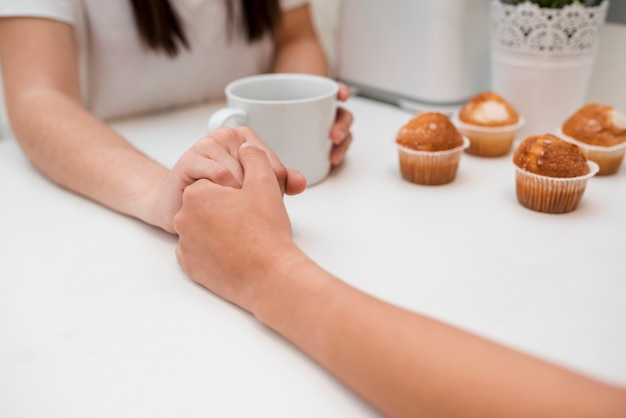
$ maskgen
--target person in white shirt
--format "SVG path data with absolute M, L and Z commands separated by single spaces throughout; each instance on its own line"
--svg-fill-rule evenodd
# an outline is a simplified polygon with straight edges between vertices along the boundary
M 122 213 L 132 216 L 173 233 L 173 217 L 180 207 L 183 189 L 197 179 L 204 178 L 239 188 L 242 179 L 235 163 L 237 155 L 223 142 L 232 132 L 222 127 L 201 139 L 181 157 L 170 170 L 141 153 L 108 125 L 109 120 L 223 98 L 225 84 L 235 79 L 264 72 L 299 72 L 328 76 L 327 62 L 315 32 L 306 0 L 63 0 L 0 0 L 0 54 L 6 107 L 13 134 L 32 163 L 55 183 Z M 339 107 L 335 124 L 328 136 L 334 145 L 329 157 L 334 165 L 341 162 L 351 141 L 352 114 Z M 295 170 L 287 169 L 273 156 L 276 174 L 286 194 L 300 193 L 305 187 L 304 177 Z M 341 84 L 338 99 L 345 101 L 350 95 L 347 87 Z M 244 129 L 236 129 L 243 140 L 251 135 Z
M 293 241 L 290 221 L 266 154 L 256 146 L 244 142 L 238 154 L 245 173 L 242 187 L 238 189 L 218 185 L 207 180 L 200 180 L 185 189 L 182 208 L 175 217 L 174 226 L 180 237 L 176 253 L 181 267 L 192 279 L 226 300 L 250 312 L 261 322 L 286 338 L 386 416 L 397 417 L 626 417 L 626 389 L 609 385 L 513 350 L 423 315 L 402 309 L 360 291 L 324 270 L 299 249 Z

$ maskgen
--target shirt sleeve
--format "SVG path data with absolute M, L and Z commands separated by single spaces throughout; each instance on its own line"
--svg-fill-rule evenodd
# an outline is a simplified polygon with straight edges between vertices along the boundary
M 74 4 L 75 0 L 0 0 L 0 17 L 36 17 L 53 19 L 72 24 L 76 24 L 76 14 Z
M 290 10 L 309 3 L 309 0 L 280 0 L 281 6 L 283 10 Z

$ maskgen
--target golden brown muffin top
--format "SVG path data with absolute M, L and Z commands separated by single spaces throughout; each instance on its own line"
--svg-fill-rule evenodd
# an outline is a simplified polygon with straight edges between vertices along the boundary
M 544 176 L 565 178 L 576 177 L 588 174 L 590 170 L 585 156 L 582 150 L 577 146 L 550 134 L 545 134 L 528 137 L 518 146 L 513 156 L 513 160 L 516 165 L 526 171 Z
M 612 107 L 601 104 L 593 103 L 584 106 L 567 119 L 562 126 L 562 130 L 564 134 L 582 142 L 592 145 L 608 147 L 622 143 L 626 141 L 626 117 Z
M 480 93 L 468 100 L 461 109 L 459 113 L 459 120 L 465 123 L 473 125 L 493 127 L 509 126 L 515 124 L 519 121 L 519 116 L 516 110 L 511 104 L 498 94 L 490 91 Z
M 438 151 L 449 150 L 463 145 L 463 140 L 462 136 L 446 115 L 436 112 L 425 112 L 414 117 L 406 124 L 399 131 L 396 138 L 396 143 L 409 149 L 423 151 Z

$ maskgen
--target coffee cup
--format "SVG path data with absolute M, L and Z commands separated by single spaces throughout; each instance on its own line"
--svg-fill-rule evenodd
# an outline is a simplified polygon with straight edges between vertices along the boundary
M 318 183 L 327 177 L 331 167 L 330 160 L 331 147 L 330 132 L 336 116 L 338 85 L 333 79 L 313 75 L 277 73 L 252 76 L 236 80 L 228 84 L 225 89 L 227 107 L 218 110 L 210 118 L 208 125 L 209 132 L 220 126 L 249 126 L 278 157 L 286 167 L 298 169 L 305 177 L 309 186 Z

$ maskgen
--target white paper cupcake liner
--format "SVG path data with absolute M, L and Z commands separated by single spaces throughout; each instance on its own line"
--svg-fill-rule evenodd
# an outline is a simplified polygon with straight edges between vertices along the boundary
M 459 119 L 457 111 L 452 117 L 452 121 L 460 132 L 470 139 L 470 145 L 466 150 L 467 153 L 480 156 L 491 157 L 500 156 L 508 154 L 511 148 L 518 131 L 525 125 L 525 118 L 520 117 L 517 123 L 512 125 L 497 127 L 491 127 L 467 124 Z
M 571 137 L 563 133 L 560 126 L 557 130 L 557 136 L 568 142 L 572 143 L 578 146 L 582 149 L 588 159 L 596 162 L 599 166 L 599 170 L 598 175 L 608 175 L 616 173 L 621 166 L 626 150 L 626 142 L 608 147 L 588 144 Z
M 572 211 L 578 206 L 586 187 L 587 180 L 597 174 L 599 170 L 599 165 L 592 161 L 587 161 L 590 171 L 587 175 L 569 178 L 562 178 L 550 177 L 528 172 L 514 164 L 516 171 L 516 192 L 519 203 L 528 208 L 536 211 L 548 213 L 564 213 Z
M 397 144 L 398 151 L 400 170 L 404 179 L 417 184 L 430 185 L 437 185 L 449 183 L 455 178 L 462 152 L 469 146 L 470 142 L 468 138 L 463 137 L 463 145 L 449 150 L 439 151 L 425 151 L 413 150 Z

